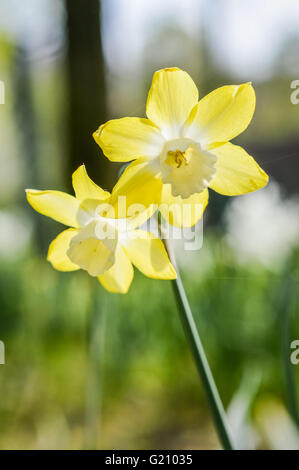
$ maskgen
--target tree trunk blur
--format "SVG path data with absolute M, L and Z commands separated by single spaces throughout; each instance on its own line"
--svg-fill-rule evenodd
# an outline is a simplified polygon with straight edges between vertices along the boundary
M 80 164 L 85 163 L 89 176 L 105 189 L 111 189 L 113 176 L 116 171 L 103 155 L 99 147 L 93 139 L 92 134 L 100 124 L 104 123 L 107 119 L 106 91 L 105 76 L 105 67 L 102 47 L 100 13 L 100 0 L 66 0 L 68 49 L 67 62 L 67 76 L 68 80 L 67 87 L 69 95 L 68 123 L 69 155 L 69 169 L 72 173 Z
M 13 62 L 13 85 L 14 111 L 22 153 L 22 159 L 24 171 L 24 178 L 27 188 L 39 188 L 38 156 L 37 135 L 37 120 L 33 97 L 30 59 L 27 50 L 21 47 L 16 47 Z M 44 220 L 38 213 L 34 211 L 26 205 L 28 216 L 32 218 L 33 224 L 35 228 L 34 232 L 35 238 L 35 246 L 39 252 L 44 254 L 47 250 L 48 242 Z M 22 203 L 25 197 L 22 193 Z

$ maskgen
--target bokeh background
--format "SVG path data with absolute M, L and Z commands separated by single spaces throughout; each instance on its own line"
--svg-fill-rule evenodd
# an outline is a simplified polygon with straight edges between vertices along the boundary
M 189 71 L 203 95 L 220 85 L 252 81 L 258 97 L 255 116 L 248 130 L 234 141 L 246 148 L 269 174 L 271 182 L 268 187 L 256 193 L 231 199 L 213 194 L 204 218 L 204 243 L 201 250 L 187 253 L 176 247 L 183 278 L 201 336 L 239 448 L 299 449 L 299 421 L 297 408 L 299 367 L 290 363 L 290 341 L 299 338 L 298 308 L 299 256 L 299 106 L 291 103 L 291 82 L 299 78 L 299 3 L 295 0 L 183 0 L 101 0 L 26 0 L 0 0 L 0 78 L 5 84 L 5 102 L 0 108 L 0 338 L 6 344 L 6 365 L 0 365 L 0 449 L 7 449 L 157 449 L 220 448 L 208 408 L 176 311 L 170 283 L 151 280 L 136 272 L 133 285 L 126 296 L 108 294 L 84 272 L 58 273 L 45 261 L 48 244 L 61 230 L 60 225 L 35 213 L 25 201 L 24 188 L 71 190 L 71 172 L 84 162 L 91 177 L 104 188 L 111 189 L 119 171 L 118 164 L 108 164 L 90 135 L 104 120 L 124 116 L 144 116 L 147 91 L 154 71 L 162 67 L 177 66 Z

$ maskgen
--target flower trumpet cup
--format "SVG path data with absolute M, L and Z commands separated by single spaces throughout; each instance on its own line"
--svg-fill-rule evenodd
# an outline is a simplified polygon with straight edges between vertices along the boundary
M 151 233 L 138 229 L 152 214 L 152 208 L 141 211 L 140 205 L 128 207 L 125 203 L 125 212 L 121 208 L 117 197 L 102 189 L 93 182 L 88 176 L 84 164 L 73 173 L 72 181 L 76 197 L 67 194 L 59 191 L 43 191 L 28 189 L 26 191 L 28 202 L 36 211 L 70 227 L 59 234 L 50 244 L 47 258 L 54 268 L 61 271 L 72 271 L 80 269 L 86 270 L 91 276 L 95 276 L 106 289 L 111 292 L 124 293 L 128 291 L 134 275 L 133 264 L 144 274 L 150 278 L 163 279 L 176 279 L 176 273 L 170 262 L 162 241 Z M 128 215 L 127 209 L 132 209 Z

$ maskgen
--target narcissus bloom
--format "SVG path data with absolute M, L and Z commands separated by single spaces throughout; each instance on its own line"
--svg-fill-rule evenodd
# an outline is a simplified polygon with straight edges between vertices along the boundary
M 76 197 L 57 191 L 26 190 L 28 201 L 35 210 L 61 223 L 71 227 L 58 235 L 50 245 L 47 258 L 57 270 L 64 271 L 85 270 L 92 276 L 96 276 L 104 287 L 111 292 L 127 293 L 133 278 L 133 268 L 132 263 L 144 274 L 149 277 L 159 279 L 176 279 L 176 273 L 170 262 L 162 241 L 149 232 L 137 229 L 142 224 L 149 218 L 152 212 L 148 210 L 137 213 L 127 218 L 120 218 L 117 192 L 110 193 L 97 186 L 88 176 L 83 164 L 74 172 L 72 181 Z
M 221 194 L 230 196 L 244 194 L 266 186 L 268 176 L 245 150 L 229 141 L 245 130 L 250 122 L 255 108 L 255 91 L 249 82 L 241 85 L 222 86 L 198 101 L 198 91 L 190 76 L 185 72 L 177 68 L 168 68 L 155 72 L 147 100 L 146 110 L 147 118 L 130 117 L 108 121 L 93 134 L 95 140 L 108 158 L 112 161 L 125 162 L 136 160 L 129 165 L 116 185 L 120 194 L 125 192 L 128 198 L 148 206 L 152 203 L 162 203 L 161 212 L 169 222 L 175 225 L 194 225 L 201 216 L 208 202 L 208 187 Z M 201 207 L 201 210 L 191 210 L 188 217 L 182 217 L 182 210 L 186 205 L 190 207 Z M 177 210 L 169 210 L 172 205 Z

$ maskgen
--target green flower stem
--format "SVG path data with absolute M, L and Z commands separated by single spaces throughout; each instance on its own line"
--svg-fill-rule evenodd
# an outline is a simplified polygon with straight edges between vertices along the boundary
M 168 240 L 163 240 L 171 261 L 176 268 L 177 274 L 177 279 L 171 281 L 178 309 L 185 333 L 191 349 L 208 401 L 210 405 L 216 429 L 221 443 L 225 450 L 233 450 L 234 447 L 230 430 L 228 426 L 224 409 L 208 362 L 205 353 L 192 313 L 175 260 L 173 251 Z
M 85 407 L 85 448 L 90 449 L 96 449 L 98 445 L 101 421 L 101 408 L 103 381 L 103 366 L 102 364 L 104 352 L 105 318 L 105 312 L 106 308 L 105 301 L 105 295 L 101 295 L 101 301 L 99 298 L 99 285 L 94 278 L 90 278 L 91 301 L 89 315 L 87 319 L 87 341 L 88 349 L 87 353 L 88 357 L 87 362 Z

